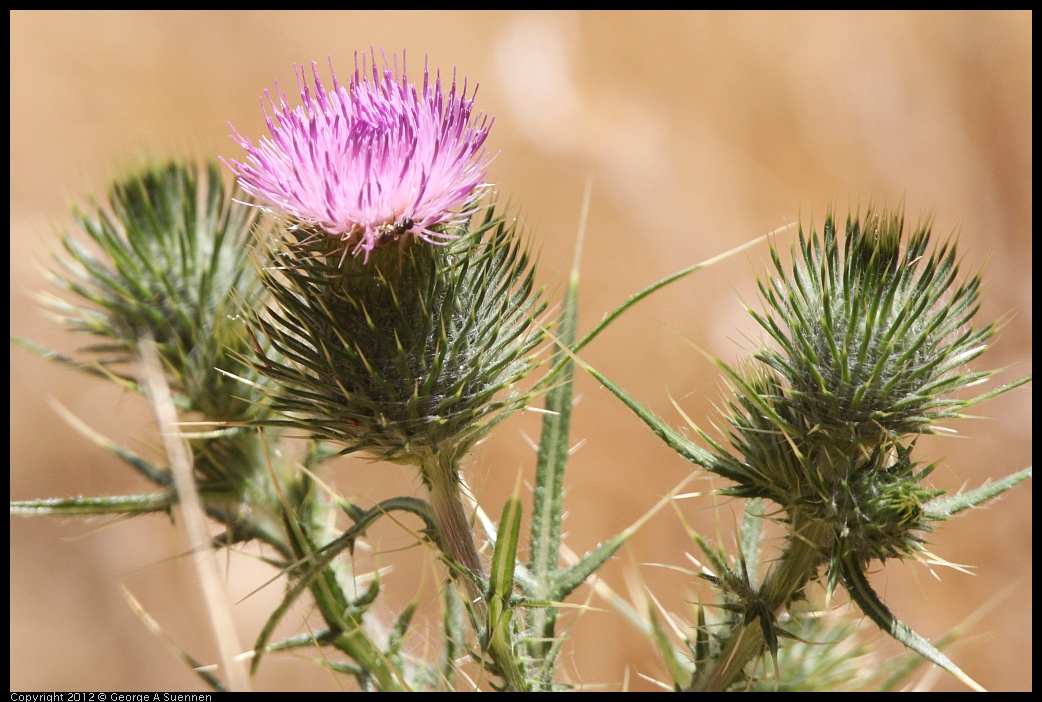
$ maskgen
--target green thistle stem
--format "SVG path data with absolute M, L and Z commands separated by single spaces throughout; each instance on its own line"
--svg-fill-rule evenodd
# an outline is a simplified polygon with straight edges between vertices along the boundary
M 401 675 L 369 639 L 361 628 L 361 622 L 351 622 L 357 626 L 352 630 L 342 632 L 331 641 L 332 645 L 352 658 L 367 677 L 373 677 L 378 690 L 388 692 L 393 691 L 404 692 L 409 690 Z M 311 589 L 326 621 L 336 621 L 344 619 L 325 606 L 330 598 L 321 590 L 322 586 L 318 585 Z
M 810 522 L 795 528 L 795 533 L 789 537 L 789 545 L 771 572 L 760 591 L 770 612 L 778 615 L 817 573 L 826 560 L 825 556 L 831 543 L 832 533 L 828 525 Z M 759 620 L 741 622 L 730 634 L 720 653 L 700 667 L 690 689 L 694 691 L 724 691 L 741 679 L 747 664 L 763 654 L 765 645 L 764 628 Z
M 334 634 L 329 640 L 332 645 L 352 658 L 364 673 L 363 677 L 371 680 L 374 687 L 381 691 L 408 691 L 409 687 L 398 670 L 388 658 L 368 636 L 363 627 L 362 614 L 354 607 L 342 584 L 351 577 L 339 578 L 337 572 L 338 565 L 334 563 L 323 569 L 322 573 L 313 580 L 309 588 L 320 613 Z M 317 500 L 313 500 L 302 506 L 299 524 L 287 523 L 287 529 L 298 558 L 311 558 L 319 551 L 318 543 L 328 543 L 331 539 L 324 517 L 328 505 Z M 364 687 L 367 681 L 360 678 Z
M 492 667 L 503 679 L 504 691 L 529 692 L 532 686 L 525 678 L 522 665 L 515 653 L 515 646 L 510 634 L 509 610 L 504 611 L 504 593 L 495 591 L 496 575 L 490 590 L 494 615 L 490 617 L 490 605 L 474 578 L 485 581 L 485 572 L 464 507 L 458 469 L 458 462 L 452 454 L 442 453 L 431 456 L 422 467 L 423 478 L 429 490 L 440 545 L 447 556 L 469 571 L 472 577 L 451 568 L 453 577 L 462 584 L 476 625 L 486 629 L 477 633 L 492 661 Z M 510 550 L 508 561 L 509 577 L 500 572 L 500 582 L 505 578 L 511 582 L 503 588 L 507 594 L 511 590 L 515 560 L 514 549 Z M 519 510 L 513 528 L 513 543 L 516 550 L 517 530 L 520 524 Z M 498 570 L 493 557 L 493 571 Z
M 443 453 L 431 455 L 421 467 L 423 479 L 429 491 L 440 543 L 446 554 L 478 578 L 484 578 L 484 569 L 474 541 L 473 534 L 463 504 L 458 464 L 454 456 Z M 477 610 L 478 621 L 484 621 L 487 612 L 483 593 L 472 579 L 464 575 L 454 574 L 457 580 L 463 584 L 468 598 Z

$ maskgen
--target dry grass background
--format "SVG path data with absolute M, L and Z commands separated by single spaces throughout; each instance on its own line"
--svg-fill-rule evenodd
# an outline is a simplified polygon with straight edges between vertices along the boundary
M 39 268 L 70 221 L 67 208 L 148 150 L 161 155 L 239 156 L 226 122 L 255 137 L 264 129 L 258 96 L 274 82 L 293 88 L 293 63 L 317 60 L 327 76 L 327 55 L 344 78 L 358 49 L 406 50 L 415 75 L 423 60 L 481 83 L 477 105 L 497 118 L 489 144 L 500 152 L 491 175 L 524 217 L 541 252 L 541 278 L 559 290 L 569 264 L 585 181 L 593 180 L 592 208 L 583 269 L 582 328 L 643 285 L 796 219 L 820 224 L 830 203 L 842 214 L 860 202 L 905 203 L 910 221 L 932 211 L 937 234 L 958 232 L 966 267 L 987 266 L 982 319 L 1008 319 L 983 365 L 1008 368 L 1003 381 L 1031 372 L 1032 26 L 1028 12 L 948 13 L 784 13 L 12 12 L 11 17 L 11 330 L 67 351 L 79 341 L 53 327 L 29 297 L 46 285 Z M 201 684 L 129 610 L 119 591 L 125 584 L 174 640 L 205 661 L 215 653 L 191 568 L 167 519 L 152 516 L 131 521 L 11 520 L 11 688 L 17 690 L 202 690 Z M 994 506 L 945 525 L 929 538 L 934 553 L 976 567 L 974 576 L 942 568 L 939 583 L 924 566 L 889 563 L 874 581 L 900 617 L 929 638 L 938 638 L 988 604 L 992 604 L 949 653 L 970 675 L 992 690 L 1028 690 L 1032 679 L 1031 484 Z M 729 361 L 736 359 L 753 329 L 739 302 L 753 299 L 767 248 L 759 246 L 650 298 L 586 351 L 585 358 L 675 425 L 683 423 L 671 400 L 704 424 L 721 392 L 717 372 L 693 344 Z M 11 498 L 128 493 L 148 487 L 90 445 L 57 417 L 56 402 L 104 433 L 143 451 L 157 450 L 146 405 L 15 349 L 11 355 Z M 569 467 L 567 533 L 571 548 L 584 552 L 637 518 L 690 471 L 605 391 L 584 376 L 572 431 L 584 442 Z M 1022 389 L 979 408 L 987 418 L 957 423 L 962 438 L 923 442 L 928 455 L 943 461 L 932 482 L 952 490 L 1013 472 L 1031 463 L 1031 389 Z M 655 689 L 643 676 L 666 677 L 649 645 L 615 614 L 591 611 L 576 619 L 562 667 L 574 681 L 594 689 Z M 605 570 L 606 581 L 622 592 L 634 572 L 673 610 L 696 596 L 690 578 L 649 564 L 687 565 L 682 553 L 693 550 L 674 512 L 658 515 Z M 475 453 L 468 476 L 482 505 L 497 515 L 519 472 L 531 479 L 537 416 L 511 419 Z M 384 581 L 395 603 L 433 590 L 430 562 L 400 529 L 375 533 L 378 563 L 396 568 Z M 416 480 L 399 470 L 347 458 L 330 473 L 342 491 L 369 499 L 417 490 Z M 337 689 L 337 680 L 305 660 L 272 655 L 255 682 L 256 689 Z M 250 642 L 281 591 L 277 583 L 235 605 L 242 639 Z M 273 573 L 248 557 L 228 558 L 228 588 L 239 601 Z M 706 500 L 681 504 L 683 515 L 706 535 L 727 534 L 734 517 Z M 937 675 L 934 689 L 961 689 L 949 676 Z M 301 630 L 300 612 L 285 630 Z

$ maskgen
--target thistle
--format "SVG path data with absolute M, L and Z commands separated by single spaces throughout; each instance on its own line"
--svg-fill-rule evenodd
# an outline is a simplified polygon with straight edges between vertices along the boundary
M 286 588 L 249 650 L 253 671 L 269 652 L 294 650 L 374 691 L 477 689 L 556 691 L 575 687 L 559 665 L 573 620 L 561 627 L 562 604 L 660 510 L 678 500 L 695 472 L 622 531 L 575 558 L 564 545 L 565 470 L 572 452 L 573 366 L 586 367 L 684 458 L 728 482 L 713 493 L 748 500 L 733 555 L 687 527 L 703 556 L 690 576 L 709 583 L 715 597 L 685 623 L 650 593 L 631 607 L 601 582 L 595 588 L 658 648 L 676 691 L 891 688 L 918 663 L 930 661 L 979 689 L 941 650 L 953 636 L 929 643 L 896 618 L 865 576 L 892 558 L 931 560 L 926 541 L 939 522 L 995 497 L 1031 476 L 1031 468 L 951 496 L 927 482 L 935 465 L 921 458 L 917 442 L 978 402 L 1028 382 L 1026 377 L 989 392 L 974 390 L 992 374 L 972 369 L 995 329 L 975 322 L 982 281 L 962 274 L 953 243 L 931 244 L 929 221 L 906 232 L 902 210 L 852 214 L 842 232 L 830 213 L 821 232 L 799 233 L 789 265 L 772 246 L 772 268 L 759 287 L 766 306 L 751 313 L 768 336 L 745 363 L 721 366 L 729 384 L 721 439 L 695 428 L 701 447 L 676 431 L 578 358 L 585 346 L 648 295 L 760 240 L 678 271 L 630 296 L 581 337 L 578 332 L 580 225 L 575 261 L 550 332 L 544 333 L 546 303 L 518 222 L 495 206 L 485 144 L 493 120 L 474 109 L 474 92 L 425 68 L 419 85 L 408 82 L 404 59 L 359 55 L 349 83 L 322 83 L 316 65 L 299 69 L 297 106 L 277 87 L 261 99 L 270 135 L 254 142 L 231 127 L 244 159 L 226 161 L 240 187 L 226 188 L 216 166 L 153 165 L 115 181 L 103 202 L 75 211 L 78 232 L 67 235 L 54 282 L 67 294 L 47 301 L 67 326 L 96 340 L 68 356 L 13 338 L 41 355 L 150 397 L 166 452 L 165 464 L 154 464 L 84 428 L 84 434 L 159 486 L 152 494 L 12 501 L 12 515 L 134 514 L 178 511 L 214 624 L 220 660 L 216 668 L 183 652 L 180 657 L 214 690 L 248 688 L 215 554 L 202 552 L 255 540 L 263 560 L 285 576 Z M 490 546 L 488 577 L 464 506 L 461 468 L 465 455 L 500 422 L 545 391 L 546 404 L 531 491 L 530 538 L 522 544 L 523 492 L 520 476 L 496 523 L 478 513 Z M 466 608 L 454 586 L 441 588 L 441 646 L 428 646 L 430 627 L 414 623 L 423 593 L 388 619 L 379 572 L 361 573 L 355 548 L 375 522 L 394 511 L 419 520 L 470 602 Z M 430 497 L 395 496 L 365 507 L 330 492 L 316 469 L 330 457 L 350 453 L 415 469 Z M 912 650 L 911 661 L 878 666 L 868 644 L 844 641 L 857 625 L 802 606 L 820 582 L 827 603 L 840 585 L 866 618 Z M 278 641 L 279 626 L 305 595 L 322 624 Z M 544 377 L 526 386 L 546 335 L 556 342 Z M 783 527 L 776 554 L 761 548 L 766 518 Z M 307 439 L 301 451 L 282 451 L 300 433 Z M 481 668 L 474 677 L 462 662 L 469 657 Z M 204 515 L 225 527 L 215 537 Z
M 919 551 L 920 538 L 915 535 L 930 528 L 922 506 L 938 494 L 919 485 L 932 469 L 910 459 L 917 436 L 937 431 L 939 421 L 960 416 L 962 410 L 986 397 L 961 397 L 957 392 L 980 383 L 990 373 L 970 370 L 965 365 L 982 353 L 993 326 L 971 327 L 980 287 L 979 275 L 961 280 L 954 247 L 944 244 L 931 252 L 929 225 L 918 227 L 905 241 L 903 213 L 868 211 L 863 218 L 849 218 L 841 245 L 832 216 L 827 217 L 821 239 L 800 233 L 795 264 L 787 269 L 772 248 L 776 275 L 759 284 L 769 311 L 752 314 L 777 345 L 755 354 L 760 366 L 747 372 L 730 371 L 737 391 L 731 414 L 731 442 L 745 458 L 738 460 L 721 450 L 721 469 L 738 481 L 734 493 L 771 499 L 783 506 L 794 520 L 808 519 L 828 526 L 835 533 L 829 573 L 838 574 L 843 558 L 850 555 L 859 563 Z
M 385 64 L 381 75 L 374 54 L 371 78 L 358 64 L 351 84 L 324 91 L 316 70 L 314 91 L 300 78 L 301 106 L 291 110 L 281 93 L 276 117 L 267 119 L 272 135 L 257 146 L 237 136 L 248 154 L 247 163 L 231 162 L 245 191 L 255 194 L 282 224 L 282 235 L 269 242 L 263 282 L 275 304 L 253 320 L 274 351 L 255 360 L 255 368 L 279 386 L 271 405 L 284 416 L 278 423 L 378 459 L 416 466 L 431 496 L 439 541 L 448 556 L 471 574 L 461 578 L 474 600 L 481 598 L 473 578 L 484 573 L 461 502 L 459 461 L 495 423 L 526 404 L 527 396 L 514 388 L 532 366 L 531 353 L 541 338 L 533 321 L 543 308 L 533 287 L 531 262 L 513 223 L 487 209 L 484 218 L 474 217 L 485 186 L 487 119 L 472 115 L 473 96 L 453 83 L 446 96 L 439 77 L 432 82 L 427 68 L 419 89 Z
M 60 268 L 51 281 L 71 294 L 69 300 L 46 296 L 45 302 L 70 329 L 88 333 L 101 341 L 84 347 L 69 363 L 84 371 L 105 376 L 139 392 L 136 376 L 140 341 L 146 337 L 155 340 L 179 409 L 227 426 L 215 437 L 195 441 L 196 469 L 205 488 L 227 490 L 234 496 L 249 488 L 257 465 L 256 431 L 234 427 L 260 418 L 264 413 L 257 377 L 242 361 L 250 346 L 244 327 L 237 318 L 239 300 L 256 305 L 263 292 L 246 250 L 257 218 L 254 210 L 237 204 L 246 195 L 232 192 L 222 181 L 217 164 L 202 167 L 172 163 L 150 166 L 111 185 L 106 204 L 74 211 L 80 233 L 100 248 L 100 257 L 83 246 L 76 235 L 68 235 L 62 240 L 67 256 L 56 258 Z
M 767 650 L 777 660 L 779 640 L 789 634 L 778 624 L 787 607 L 803 598 L 806 586 L 823 576 L 828 594 L 841 582 L 860 609 L 888 634 L 973 687 L 978 687 L 951 660 L 896 618 L 867 583 L 867 568 L 891 558 L 925 556 L 924 537 L 938 522 L 992 498 L 1031 476 L 1030 468 L 970 492 L 949 497 L 923 483 L 934 467 L 914 458 L 917 437 L 942 430 L 941 421 L 963 416 L 965 408 L 1030 381 L 1027 377 L 986 393 L 968 397 L 964 391 L 990 377 L 990 372 L 969 370 L 966 365 L 984 351 L 993 325 L 974 327 L 981 277 L 962 278 L 953 244 L 931 248 L 928 222 L 906 236 L 902 211 L 871 211 L 848 219 L 842 240 L 830 213 L 821 234 L 800 232 L 789 267 L 772 246 L 773 275 L 759 285 L 768 310 L 751 313 L 774 343 L 754 353 L 755 361 L 736 368 L 720 363 L 734 391 L 726 418 L 730 448 L 695 427 L 711 449 L 707 451 L 672 429 L 599 373 L 591 371 L 683 457 L 733 483 L 718 493 L 773 502 L 789 534 L 782 554 L 761 581 L 756 575 L 756 537 L 742 537 L 742 553 L 732 562 L 700 537 L 695 539 L 712 567 L 699 575 L 718 588 L 728 619 L 711 638 L 702 624 L 688 648 L 697 653 L 694 667 L 676 666 L 676 686 L 691 690 L 720 690 L 748 683 L 746 665 Z M 666 651 L 667 662 L 679 654 Z M 748 512 L 754 522 L 763 516 Z
M 902 211 L 869 211 L 848 219 L 842 240 L 831 215 L 827 216 L 821 236 L 800 234 L 791 267 L 786 267 L 772 247 L 774 275 L 759 284 L 768 311 L 751 313 L 775 344 L 754 354 L 758 364 L 742 370 L 724 366 L 736 392 L 728 418 L 733 453 L 706 435 L 716 455 L 697 458 L 704 467 L 735 482 L 724 494 L 770 500 L 778 505 L 791 534 L 784 554 L 757 591 L 727 585 L 742 583 L 739 571 L 715 580 L 743 604 L 738 629 L 753 623 L 761 637 L 732 637 L 693 677 L 692 688 L 725 687 L 740 679 L 741 665 L 759 642 L 776 655 L 780 629 L 774 614 L 795 600 L 823 566 L 828 592 L 841 582 L 866 615 L 898 640 L 974 686 L 953 662 L 895 618 L 869 586 L 865 574 L 870 564 L 896 557 L 917 557 L 925 552 L 923 535 L 952 514 L 940 497 L 944 493 L 922 484 L 934 467 L 913 459 L 917 437 L 940 430 L 939 421 L 962 416 L 965 408 L 1026 381 L 973 397 L 960 392 L 985 380 L 990 372 L 968 370 L 967 364 L 982 353 L 994 328 L 989 324 L 976 328 L 971 324 L 978 307 L 980 276 L 962 277 L 954 245 L 946 243 L 931 249 L 929 222 L 906 235 Z M 960 510 L 998 493 L 962 495 Z

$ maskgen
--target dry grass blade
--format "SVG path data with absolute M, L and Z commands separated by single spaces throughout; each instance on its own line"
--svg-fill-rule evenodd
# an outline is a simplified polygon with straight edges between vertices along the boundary
M 142 362 L 142 385 L 146 387 L 153 405 L 172 471 L 183 518 L 189 552 L 196 554 L 195 565 L 214 632 L 222 667 L 226 671 L 227 687 L 230 691 L 249 691 L 249 681 L 244 666 L 236 657 L 242 651 L 227 595 L 222 585 L 217 562 L 206 527 L 206 517 L 193 475 L 192 459 L 188 448 L 177 427 L 177 414 L 171 398 L 171 394 L 162 372 L 160 358 L 155 342 L 148 338 L 140 340 L 140 351 Z

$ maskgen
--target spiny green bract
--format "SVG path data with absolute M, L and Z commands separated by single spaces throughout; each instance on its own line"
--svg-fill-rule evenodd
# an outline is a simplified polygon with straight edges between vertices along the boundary
M 981 353 L 993 330 L 990 324 L 976 331 L 967 325 L 978 309 L 979 275 L 961 282 L 954 245 L 945 244 L 931 252 L 929 223 L 920 226 L 904 241 L 904 219 L 901 210 L 877 212 L 869 209 L 863 218 L 848 218 L 844 242 L 841 247 L 832 215 L 827 216 L 822 237 L 806 237 L 801 228 L 792 270 L 786 270 L 774 248 L 771 253 L 778 274 L 759 284 L 770 310 L 755 318 L 778 344 L 778 350 L 764 350 L 757 357 L 780 374 L 788 385 L 785 402 L 815 432 L 825 435 L 832 445 L 866 446 L 902 435 L 928 433 L 939 419 L 954 417 L 971 402 L 950 396 L 952 392 L 981 380 L 988 374 L 968 372 L 964 365 Z
M 343 446 L 345 452 L 363 451 L 373 457 L 417 465 L 437 453 L 459 457 L 502 418 L 525 405 L 528 398 L 511 387 L 531 369 L 531 353 L 542 337 L 534 318 L 545 308 L 534 288 L 530 259 L 511 223 L 489 210 L 480 226 L 457 228 L 454 239 L 441 247 L 403 237 L 394 243 L 374 249 L 368 258 L 344 256 L 337 240 L 306 229 L 291 230 L 272 249 L 262 280 L 277 305 L 253 317 L 261 333 L 270 340 L 274 353 L 254 360 L 257 369 L 281 387 L 271 400 L 272 407 L 285 415 L 281 423 Z
M 108 194 L 108 208 L 96 204 L 92 211 L 78 210 L 74 212 L 80 231 L 101 248 L 101 257 L 87 250 L 70 234 L 62 242 L 70 258 L 57 258 L 63 270 L 51 276 L 54 282 L 82 299 L 76 302 L 48 301 L 70 328 L 105 338 L 106 342 L 80 349 L 95 362 L 115 369 L 136 363 L 138 341 L 147 334 L 157 342 L 171 381 L 184 409 L 199 411 L 211 419 L 238 420 L 251 415 L 256 401 L 242 396 L 250 389 L 215 370 L 245 371 L 235 354 L 248 348 L 242 324 L 233 318 L 238 310 L 234 295 L 250 300 L 259 290 L 247 250 L 257 210 L 234 201 L 244 194 L 231 192 L 222 182 L 217 164 L 200 166 L 170 163 L 151 167 L 113 183 Z

